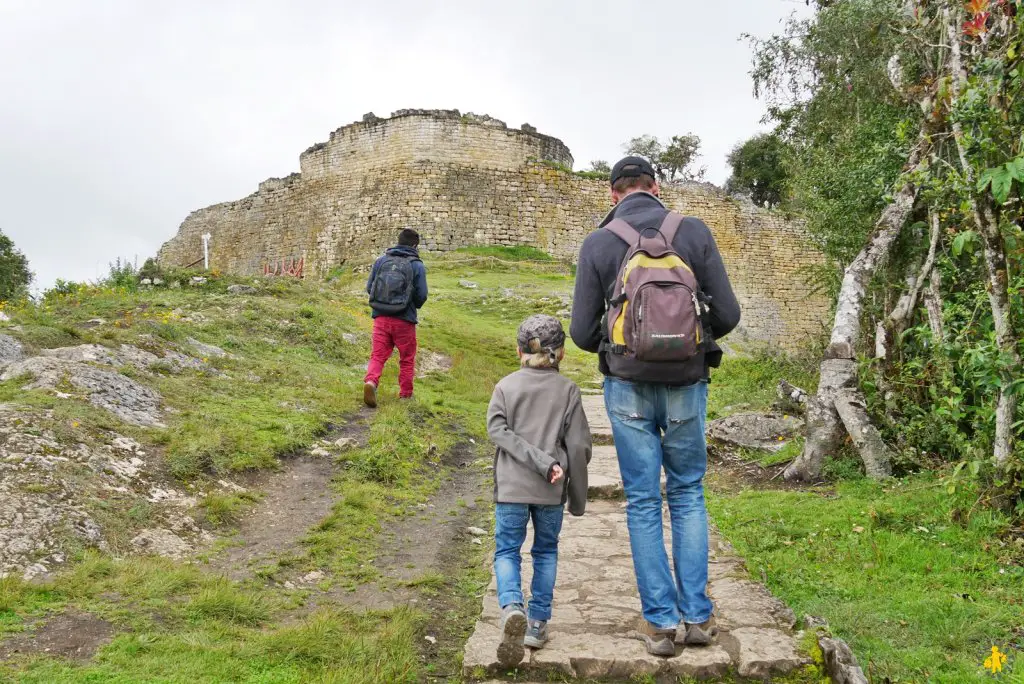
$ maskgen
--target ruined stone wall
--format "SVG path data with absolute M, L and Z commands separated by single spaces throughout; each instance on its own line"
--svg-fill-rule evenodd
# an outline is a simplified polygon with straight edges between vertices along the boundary
M 210 232 L 211 268 L 233 273 L 260 274 L 265 265 L 303 258 L 306 275 L 322 275 L 341 262 L 367 258 L 392 245 L 399 230 L 410 226 L 420 231 L 424 251 L 443 252 L 471 245 L 531 245 L 566 260 L 574 260 L 582 241 L 610 209 L 607 182 L 580 178 L 567 170 L 573 159 L 562 142 L 531 130 L 510 130 L 497 120 L 452 112 L 404 111 L 387 120 L 372 117 L 334 132 L 328 142 L 313 146 L 300 157 L 301 173 L 266 181 L 248 198 L 198 210 L 187 217 L 176 236 L 161 249 L 158 260 L 169 265 L 186 265 L 202 257 L 202 233 Z M 794 349 L 821 330 L 829 307 L 823 298 L 810 296 L 805 273 L 822 258 L 808 244 L 800 225 L 736 199 L 709 185 L 664 186 L 662 196 L 669 207 L 702 218 L 713 230 L 743 308 L 743 324 L 733 337 Z

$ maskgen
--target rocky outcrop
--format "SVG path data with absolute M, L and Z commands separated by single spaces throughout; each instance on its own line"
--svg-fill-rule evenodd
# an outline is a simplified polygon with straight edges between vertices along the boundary
M 711 421 L 708 425 L 707 434 L 709 438 L 730 446 L 771 451 L 776 451 L 782 448 L 788 440 L 799 433 L 803 428 L 803 421 L 795 417 L 784 414 L 743 413 Z

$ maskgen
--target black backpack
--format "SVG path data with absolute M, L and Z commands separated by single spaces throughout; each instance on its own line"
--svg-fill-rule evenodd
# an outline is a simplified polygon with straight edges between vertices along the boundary
M 415 278 L 415 274 L 412 263 L 415 258 L 395 255 L 385 255 L 381 260 L 370 288 L 370 298 L 369 302 L 372 308 L 380 313 L 387 315 L 401 314 L 407 310 L 411 301 Z

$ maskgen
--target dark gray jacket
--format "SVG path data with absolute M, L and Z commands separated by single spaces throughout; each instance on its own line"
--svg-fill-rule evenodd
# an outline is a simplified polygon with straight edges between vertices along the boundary
M 372 318 L 383 316 L 401 319 L 415 324 L 418 323 L 418 311 L 426 302 L 428 295 L 428 290 L 425 267 L 419 256 L 417 248 L 400 245 L 387 249 L 384 256 L 400 256 L 410 259 L 415 279 L 409 305 L 405 311 L 399 314 L 387 314 L 372 310 Z M 375 261 L 366 284 L 366 290 L 369 294 L 384 255 Z
M 657 197 L 645 192 L 635 192 L 624 197 L 602 222 L 598 230 L 590 234 L 582 245 L 577 268 L 570 334 L 576 345 L 586 351 L 597 353 L 606 334 L 602 327 L 602 320 L 613 292 L 620 265 L 629 245 L 603 227 L 614 218 L 621 218 L 637 230 L 656 229 L 669 211 Z M 673 243 L 673 248 L 691 267 L 703 292 L 711 297 L 710 310 L 707 322 L 712 338 L 708 351 L 684 363 L 646 363 L 629 359 L 630 379 L 672 385 L 689 385 L 708 377 L 708 367 L 718 367 L 723 353 L 713 339 L 723 337 L 736 327 L 740 319 L 740 308 L 730 283 L 719 251 L 709 228 L 700 219 L 688 217 L 682 221 Z M 600 368 L 603 375 L 611 374 L 603 352 L 600 357 Z
M 584 514 L 587 498 L 588 482 L 587 467 L 591 457 L 592 445 L 589 427 L 584 412 L 579 388 L 555 369 L 536 369 L 524 368 L 500 380 L 494 390 L 487 414 L 487 425 L 489 436 L 496 446 L 494 466 L 495 502 L 558 505 L 568 501 L 570 513 L 578 516 Z M 566 474 L 563 480 L 553 484 L 549 482 L 551 469 L 557 462 Z

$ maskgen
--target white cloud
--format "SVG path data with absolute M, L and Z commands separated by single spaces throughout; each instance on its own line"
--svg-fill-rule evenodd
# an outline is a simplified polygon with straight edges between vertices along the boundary
M 399 108 L 451 108 L 489 114 L 516 126 L 526 122 L 567 142 L 580 169 L 597 157 L 615 161 L 625 140 L 645 132 L 664 137 L 691 131 L 701 136 L 711 180 L 724 182 L 728 149 L 759 129 L 763 107 L 751 97 L 749 47 L 738 39 L 743 31 L 767 36 L 789 12 L 803 10 L 805 3 L 788 0 L 739 0 L 723 10 L 721 4 L 654 0 L 642 4 L 602 1 L 487 3 L 460 1 L 429 3 L 395 0 L 386 3 L 258 0 L 183 1 L 167 3 L 0 0 L 0 201 L 0 226 L 27 255 L 43 287 L 55 280 L 96 278 L 115 256 L 151 256 L 190 210 L 250 194 L 261 180 L 297 170 L 300 151 L 372 110 L 382 117 Z

